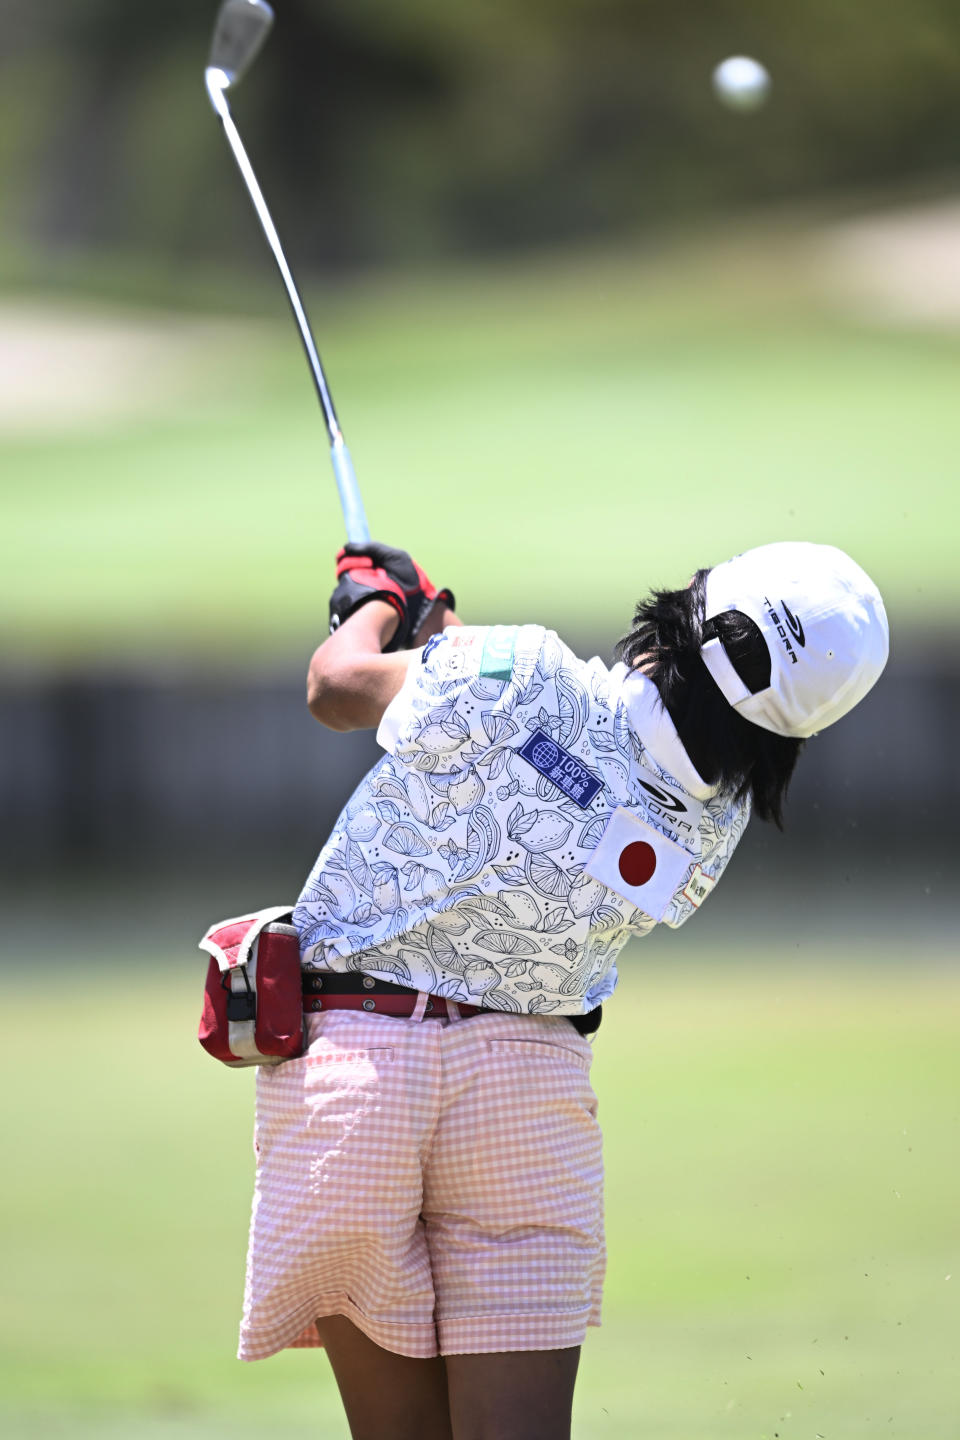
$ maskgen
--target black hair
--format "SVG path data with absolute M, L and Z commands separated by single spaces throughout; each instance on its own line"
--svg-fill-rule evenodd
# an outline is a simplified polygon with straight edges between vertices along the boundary
M 704 623 L 706 569 L 701 569 L 685 590 L 656 590 L 637 606 L 630 633 L 619 642 L 616 655 L 631 667 L 639 664 L 653 681 L 695 768 L 706 782 L 739 800 L 750 796 L 757 817 L 783 827 L 783 805 L 803 741 L 774 734 L 743 718 L 728 702 L 707 669 L 700 652 L 705 640 L 716 634 L 743 683 L 754 693 L 770 686 L 770 658 L 760 630 L 750 618 L 738 611 L 726 611 Z

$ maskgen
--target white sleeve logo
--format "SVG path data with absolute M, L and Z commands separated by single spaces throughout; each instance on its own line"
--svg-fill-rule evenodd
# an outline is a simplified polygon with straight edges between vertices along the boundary
M 683 892 L 684 897 L 692 903 L 695 908 L 699 908 L 716 884 L 716 879 L 705 874 L 699 864 L 697 864 Z
M 612 813 L 601 839 L 585 867 L 585 873 L 628 900 L 659 922 L 677 891 L 682 888 L 696 861 L 688 852 L 628 810 L 620 806 Z

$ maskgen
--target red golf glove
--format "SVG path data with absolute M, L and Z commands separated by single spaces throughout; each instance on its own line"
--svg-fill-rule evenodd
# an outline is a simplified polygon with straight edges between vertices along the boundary
M 406 551 L 374 542 L 365 544 L 349 543 L 338 552 L 336 563 L 338 582 L 330 598 L 330 626 L 331 632 L 359 607 L 373 599 L 381 599 L 392 605 L 397 612 L 400 622 L 396 633 L 386 649 L 390 651 L 408 648 L 433 605 L 438 601 L 453 609 L 455 601 L 452 592 L 446 588 L 438 590 Z

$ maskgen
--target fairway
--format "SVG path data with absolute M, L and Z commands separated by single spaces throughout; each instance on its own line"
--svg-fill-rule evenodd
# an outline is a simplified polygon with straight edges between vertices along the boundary
M 600 252 L 370 282 L 314 295 L 311 309 L 375 537 L 412 548 L 439 583 L 451 583 L 467 620 L 535 619 L 578 634 L 623 633 L 635 600 L 648 584 L 674 583 L 701 565 L 772 538 L 828 540 L 852 551 L 884 591 L 895 628 L 911 621 L 939 626 L 960 600 L 960 569 L 953 563 L 960 414 L 956 401 L 957 340 L 950 336 L 853 321 L 805 285 L 790 245 L 775 234 L 717 254 L 685 249 L 678 257 Z M 185 319 L 178 350 L 176 315 L 166 315 L 162 364 L 146 365 L 137 402 L 129 317 L 101 311 L 107 352 L 118 324 L 115 363 L 101 372 L 108 412 L 112 384 L 119 410 L 81 422 L 27 407 L 0 426 L 2 500 L 0 639 L 12 657 L 91 659 L 157 653 L 298 659 L 313 646 L 325 609 L 333 554 L 343 535 L 320 415 L 281 296 L 268 286 L 255 297 L 276 320 L 205 328 Z
M 729 1440 L 955 1439 L 959 1272 L 956 1221 L 960 1160 L 960 1063 L 956 1043 L 960 985 L 941 953 L 918 954 L 909 970 L 880 953 L 768 952 L 698 964 L 691 941 L 627 951 L 623 982 L 598 1039 L 594 1077 L 606 1133 L 610 1264 L 603 1329 L 588 1336 L 574 1423 L 577 1439 Z M 137 1440 L 346 1435 L 324 1360 L 302 1351 L 249 1367 L 233 1361 L 251 1180 L 251 1074 L 222 1069 L 202 1054 L 194 1039 L 203 972 L 169 956 L 84 970 L 80 954 L 73 968 L 5 972 L 3 1274 L 0 1425 L 9 1437 L 132 1437 Z

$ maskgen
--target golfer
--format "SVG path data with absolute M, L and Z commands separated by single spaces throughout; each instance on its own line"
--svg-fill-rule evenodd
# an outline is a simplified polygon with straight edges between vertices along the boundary
M 290 1346 L 325 1346 L 355 1440 L 561 1440 L 568 1435 L 575 1378 L 586 1327 L 598 1323 L 604 1262 L 601 1140 L 589 1077 L 592 1035 L 617 981 L 617 957 L 627 939 L 682 924 L 708 901 L 752 813 L 780 825 L 787 787 L 805 739 L 848 712 L 879 678 L 889 652 L 886 616 L 875 585 L 847 555 L 831 546 L 780 542 L 749 551 L 641 602 L 613 667 L 577 658 L 554 633 L 536 625 L 466 627 L 406 553 L 375 544 L 342 550 L 330 612 L 335 629 L 314 654 L 307 679 L 310 711 L 332 730 L 372 727 L 385 754 L 359 785 L 322 849 L 295 911 L 304 976 L 308 1047 L 301 1057 L 258 1072 L 255 1191 L 240 1356 L 253 1361 Z

